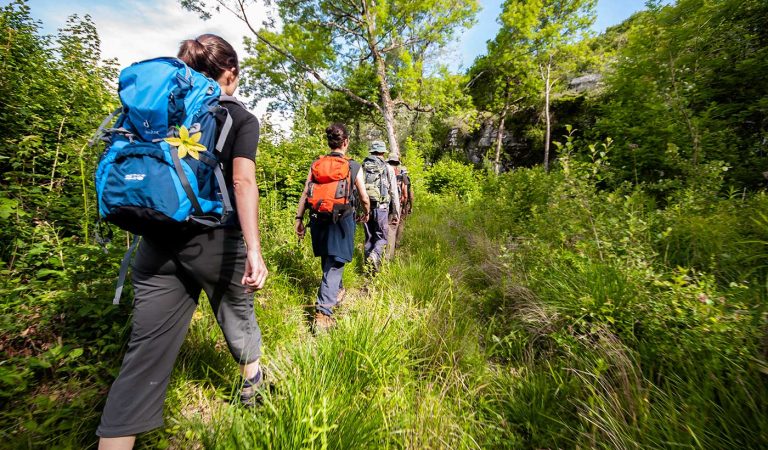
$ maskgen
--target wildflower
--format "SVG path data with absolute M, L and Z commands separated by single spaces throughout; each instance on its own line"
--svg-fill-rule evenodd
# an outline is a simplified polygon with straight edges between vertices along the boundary
M 713 303 L 713 301 L 704 293 L 699 293 L 697 299 L 698 297 L 699 302 L 703 304 L 712 305 Z
M 183 158 L 188 155 L 197 160 L 199 160 L 199 152 L 206 151 L 206 147 L 199 143 L 201 136 L 201 132 L 198 132 L 190 136 L 187 127 L 182 125 L 179 129 L 179 137 L 171 137 L 163 139 L 170 145 L 178 148 L 178 152 L 179 158 Z

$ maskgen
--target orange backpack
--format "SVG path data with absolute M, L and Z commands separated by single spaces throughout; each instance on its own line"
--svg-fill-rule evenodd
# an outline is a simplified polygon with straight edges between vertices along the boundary
M 347 212 L 353 209 L 350 199 L 351 195 L 351 172 L 349 160 L 342 156 L 331 154 L 320 158 L 314 161 L 311 167 L 311 177 L 307 197 L 307 203 L 314 216 L 321 219 L 330 219 L 335 223 Z

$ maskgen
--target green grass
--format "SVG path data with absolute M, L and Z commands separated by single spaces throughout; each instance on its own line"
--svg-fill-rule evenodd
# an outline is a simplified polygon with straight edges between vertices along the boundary
M 768 445 L 768 386 L 765 367 L 766 291 L 760 283 L 722 280 L 734 268 L 669 267 L 651 239 L 669 224 L 654 210 L 642 209 L 633 195 L 604 202 L 587 221 L 579 205 L 563 205 L 559 175 L 549 182 L 542 173 L 519 173 L 511 184 L 537 183 L 543 198 L 514 194 L 513 206 L 503 198 L 486 197 L 466 205 L 445 197 L 421 195 L 416 213 L 407 223 L 404 247 L 373 281 L 363 276 L 360 249 L 343 276 L 349 293 L 338 313 L 338 326 L 329 333 L 313 335 L 308 318 L 320 278 L 319 260 L 312 256 L 308 240 L 299 245 L 288 226 L 293 215 L 270 204 L 263 214 L 264 247 L 271 272 L 267 288 L 257 295 L 256 314 L 264 336 L 264 365 L 270 385 L 262 406 L 248 410 L 237 405 L 237 370 L 205 299 L 201 301 L 176 364 L 169 388 L 163 428 L 139 437 L 137 448 L 452 448 L 761 448 Z M 25 380 L 6 396 L 1 435 L 9 448 L 94 448 L 94 432 L 108 386 L 118 370 L 128 308 L 101 308 L 111 283 L 86 283 L 77 289 L 41 292 L 32 305 L 54 305 L 65 317 L 46 333 L 36 333 L 42 346 L 62 335 L 62 345 L 32 358 L 16 356 L 1 366 L 4 383 Z M 735 218 L 728 234 L 760 237 L 761 225 Z M 692 229 L 682 227 L 679 234 L 667 233 L 665 239 L 676 239 Z M 503 219 L 512 206 L 527 212 Z M 719 252 L 719 245 L 707 244 L 707 252 Z M 577 193 L 595 204 L 589 192 Z

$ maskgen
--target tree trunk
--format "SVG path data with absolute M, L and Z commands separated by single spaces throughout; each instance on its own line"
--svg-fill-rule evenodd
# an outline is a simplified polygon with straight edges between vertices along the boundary
M 503 138 L 504 132 L 504 127 L 506 115 L 507 115 L 508 107 L 505 105 L 501 115 L 497 134 L 496 147 L 496 151 L 494 163 L 494 171 L 497 176 L 500 172 L 500 156 Z
M 389 87 L 385 64 L 380 54 L 376 51 L 373 51 L 376 65 L 377 78 L 379 83 L 379 87 L 381 99 L 380 107 L 384 122 L 388 141 L 390 156 L 395 155 L 399 157 L 400 152 L 395 129 L 394 106 Z
M 549 62 L 546 67 L 545 88 L 545 113 L 546 127 L 544 147 L 544 162 L 545 172 L 549 173 L 549 155 L 550 151 L 551 129 L 550 104 L 550 98 L 551 86 L 550 82 L 551 74 L 551 57 Z
M 389 97 L 385 98 L 384 94 L 382 94 L 382 114 L 384 118 L 387 135 L 390 156 L 397 155 L 399 158 L 400 151 L 395 129 L 394 106 L 392 101 Z M 389 90 L 387 87 L 387 96 L 389 95 Z
M 375 29 L 376 29 L 376 16 L 371 14 L 368 4 L 364 0 L 363 5 L 364 9 L 363 13 L 366 19 L 368 47 L 374 62 L 380 94 L 381 100 L 379 105 L 377 105 L 383 117 L 389 146 L 389 151 L 391 156 L 397 155 L 399 157 L 400 153 L 395 130 L 395 125 L 394 112 L 395 106 L 391 96 L 386 69 L 386 65 L 378 45 Z

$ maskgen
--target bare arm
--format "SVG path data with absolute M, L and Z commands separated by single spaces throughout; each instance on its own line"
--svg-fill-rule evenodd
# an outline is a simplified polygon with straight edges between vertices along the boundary
M 247 247 L 247 256 L 245 272 L 241 282 L 249 290 L 257 290 L 263 288 L 268 272 L 263 259 L 262 254 L 258 223 L 259 205 L 259 194 L 255 176 L 255 163 L 251 159 L 236 156 L 233 161 L 233 182 L 235 194 L 235 200 L 240 224 Z
M 365 211 L 364 216 L 361 220 L 366 220 L 367 222 L 367 217 L 370 213 L 370 199 L 366 191 L 364 178 L 362 170 L 359 170 L 355 180 L 355 185 L 360 199 L 363 205 Z
M 298 203 L 296 215 L 295 220 L 295 231 L 299 238 L 302 238 L 305 234 L 305 228 L 303 222 L 303 218 L 305 211 L 309 184 L 311 180 L 311 168 L 308 173 L 304 188 L 301 196 Z
M 407 188 L 408 198 L 408 210 L 409 208 L 408 214 L 412 210 L 414 201 L 414 195 L 411 183 L 410 177 L 406 175 L 407 179 L 405 180 Z

